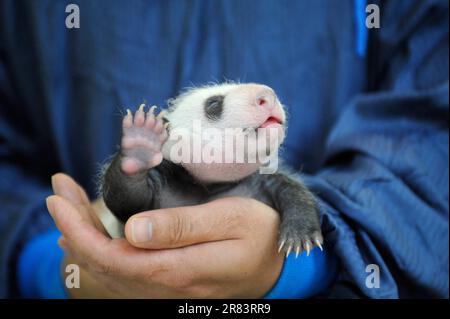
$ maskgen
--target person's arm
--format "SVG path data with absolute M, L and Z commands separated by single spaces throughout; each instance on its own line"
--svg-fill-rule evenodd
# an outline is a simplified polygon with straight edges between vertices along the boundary
M 207 206 L 203 207 L 179 209 L 163 214 L 151 213 L 152 220 L 157 223 L 158 232 L 148 241 L 133 242 L 133 238 L 143 238 L 146 233 L 142 233 L 147 227 L 128 227 L 128 240 L 137 247 L 150 249 L 155 248 L 186 247 L 189 251 L 189 245 L 197 241 L 202 242 L 216 239 L 203 232 L 214 226 L 216 235 L 233 238 L 240 233 L 237 229 L 236 235 L 228 234 L 231 225 L 236 224 L 245 229 L 246 219 L 254 221 L 250 224 L 255 224 L 253 213 L 258 214 L 259 218 L 267 221 L 259 224 L 259 228 L 242 233 L 241 245 L 243 250 L 250 248 L 248 255 L 239 262 L 260 265 L 258 272 L 263 274 L 267 268 L 276 267 L 273 275 L 277 275 L 277 263 L 267 267 L 267 263 L 270 259 L 263 258 L 263 265 L 260 258 L 273 253 L 271 245 L 267 247 L 268 231 L 272 232 L 278 223 L 263 211 L 259 210 L 250 214 L 245 212 L 245 219 L 233 213 L 235 205 L 221 207 L 223 214 L 213 215 L 206 211 L 204 217 L 198 211 L 204 211 Z M 55 229 L 31 239 L 21 252 L 18 265 L 19 283 L 23 297 L 34 298 L 59 298 L 72 297 L 77 298 L 116 297 L 120 295 L 126 295 L 126 291 L 115 292 L 108 289 L 102 281 L 95 278 L 98 274 L 82 267 L 90 262 L 89 257 L 74 259 L 70 254 L 64 257 L 63 253 L 56 243 L 60 233 Z M 285 260 L 281 272 L 272 288 L 265 294 L 265 298 L 305 298 L 317 295 L 329 286 L 336 277 L 337 261 L 332 251 L 325 246 L 323 251 L 314 248 L 308 257 L 305 251 L 296 258 L 294 252 Z M 105 232 L 94 211 L 96 206 L 91 204 L 80 187 L 64 174 L 58 174 L 51 178 L 55 194 L 69 201 L 78 208 L 70 214 L 70 218 L 78 219 L 77 214 L 101 232 Z M 81 288 L 68 290 L 64 288 L 65 270 L 66 263 L 76 263 L 80 265 L 81 279 Z M 255 249 L 247 246 L 246 241 L 254 242 L 269 249 L 265 254 L 254 254 Z M 82 236 L 82 240 L 94 246 L 101 243 Z M 100 258 L 109 261 L 112 256 L 101 253 L 97 253 Z M 145 219 L 138 219 L 149 215 L 144 213 L 134 217 L 145 223 Z M 197 233 L 190 228 L 190 223 L 197 224 Z M 60 243 L 66 250 L 68 246 L 64 238 Z M 70 232 L 79 232 L 76 226 L 71 226 Z M 258 277 L 254 281 L 254 286 L 259 286 L 258 282 L 262 279 Z M 185 220 L 181 226 L 178 222 L 182 215 Z M 148 285 L 148 293 L 152 291 L 152 281 Z M 194 258 L 187 258 L 202 262 L 195 255 L 194 249 Z M 242 275 L 242 266 L 235 268 Z M 276 259 L 281 261 L 284 255 L 280 254 Z M 250 207 L 240 206 L 243 212 Z M 226 221 L 218 223 L 217 218 L 222 215 L 220 219 Z M 145 264 L 138 271 L 146 271 Z M 151 261 L 152 255 L 150 251 L 147 258 Z M 205 257 L 212 252 L 204 251 Z M 134 258 L 124 254 L 123 258 Z M 126 276 L 134 275 L 131 270 Z M 207 280 L 214 281 L 214 275 Z M 136 258 L 136 266 L 141 261 Z M 178 267 L 174 270 L 180 275 Z M 227 262 L 234 262 L 231 257 Z M 68 212 L 74 208 L 67 207 Z M 34 272 L 28 271 L 31 266 Z M 211 266 L 209 270 L 215 273 Z M 186 280 L 180 277 L 181 282 Z M 67 219 L 63 224 L 68 224 Z M 199 276 L 205 275 L 200 272 Z M 83 245 L 80 241 L 76 243 Z M 110 280 L 115 280 L 112 276 Z
M 392 45 L 384 44 L 385 52 L 370 51 L 379 54 L 384 60 L 375 78 L 381 78 L 379 86 L 371 88 L 381 93 L 369 94 L 355 101 L 342 116 L 329 140 L 328 162 L 318 174 L 307 178 L 308 183 L 320 199 L 323 209 L 322 219 L 326 241 L 339 257 L 343 266 L 336 284 L 330 295 L 361 295 L 373 297 L 392 297 L 418 294 L 427 295 L 448 295 L 448 283 L 444 275 L 448 261 L 448 248 L 445 239 L 448 234 L 448 205 L 445 201 L 448 196 L 448 76 L 448 40 L 448 32 L 436 40 L 436 35 L 416 31 L 428 27 L 427 23 L 438 25 L 438 30 L 446 31 L 443 21 L 437 17 L 429 18 L 430 10 L 424 10 L 418 18 L 411 10 L 411 23 L 401 23 L 400 30 L 389 31 L 394 35 L 399 35 Z M 380 288 L 366 286 L 366 265 L 377 263 L 381 271 Z M 80 237 L 79 246 L 73 248 L 83 250 L 91 258 L 99 256 L 95 252 L 105 252 L 98 245 L 84 245 Z M 111 272 L 110 261 L 95 258 L 90 261 L 101 270 Z M 78 235 L 65 229 L 71 237 Z M 69 218 L 68 214 L 57 217 Z
M 17 95 L 8 71 L 2 46 L 3 42 L 0 36 L 0 181 L 0 271 L 0 298 L 20 296 L 16 282 L 16 266 L 19 253 L 26 242 L 38 234 L 47 230 L 53 223 L 47 213 L 44 200 L 51 192 L 51 187 L 41 182 L 40 178 L 36 176 L 34 169 L 42 159 L 32 156 L 36 146 L 28 120 L 28 116 L 24 116 L 25 110 L 21 109 L 19 100 L 14 99 Z
M 279 218 L 273 209 L 255 200 L 243 198 L 233 198 L 217 200 L 207 204 L 189 207 L 182 207 L 141 213 L 131 217 L 125 228 L 126 240 L 105 238 L 100 225 L 92 220 L 93 208 L 81 187 L 65 174 L 57 174 L 52 178 L 55 194 L 47 199 L 49 210 L 63 235 L 60 244 L 68 254 L 69 262 L 79 264 L 82 275 L 79 289 L 69 290 L 70 296 L 75 298 L 98 297 L 186 297 L 248 297 L 289 298 L 310 297 L 322 291 L 334 280 L 337 266 L 331 251 L 321 252 L 317 247 L 308 257 L 304 252 L 297 260 L 294 253 L 283 263 L 284 255 L 277 252 L 276 240 Z M 135 278 L 140 278 L 138 287 Z
M 49 298 L 56 299 L 66 298 L 67 294 L 64 286 L 65 284 L 61 274 L 64 274 L 64 269 L 62 269 L 63 251 L 58 247 L 57 242 L 61 234 L 58 230 L 53 228 L 36 236 L 27 242 L 20 253 L 17 264 L 17 277 L 18 285 L 22 298 Z
M 372 36 L 369 40 L 368 71 L 373 81 L 369 93 L 354 99 L 342 115 L 333 130 L 328 141 L 326 165 L 315 175 L 305 177 L 305 182 L 321 200 L 323 214 L 322 218 L 326 240 L 340 259 L 342 267 L 337 281 L 331 292 L 331 296 L 362 296 L 380 298 L 413 297 L 448 297 L 448 221 L 449 159 L 448 155 L 449 139 L 448 122 L 449 118 L 448 33 L 448 1 L 427 1 L 418 6 L 397 2 L 410 8 L 408 15 L 396 16 L 399 8 L 395 6 L 396 1 L 381 9 L 381 29 L 373 31 Z M 377 265 L 380 271 L 379 287 L 373 275 Z
M 82 286 L 78 289 L 65 290 L 64 285 L 65 275 L 64 271 L 66 263 L 74 263 L 70 255 L 64 256 L 63 251 L 58 247 L 57 240 L 60 235 L 59 231 L 53 229 L 45 233 L 38 235 L 27 243 L 21 252 L 18 264 L 18 273 L 19 285 L 23 297 L 32 298 L 64 298 L 68 297 L 81 298 L 106 297 L 117 297 L 82 267 L 80 268 Z M 316 295 L 328 287 L 336 277 L 337 261 L 332 251 L 325 246 L 325 252 L 317 248 L 312 250 L 309 257 L 305 251 L 297 257 L 292 253 L 285 260 L 279 277 L 268 293 L 266 293 L 265 298 L 308 298 Z M 92 205 L 84 195 L 84 199 L 78 196 L 85 192 L 64 174 L 58 174 L 51 178 L 55 194 L 67 199 L 78 207 L 78 211 L 85 219 L 90 220 L 97 230 L 105 231 L 96 216 L 94 211 L 98 205 Z M 158 228 L 168 230 L 160 233 L 173 235 L 160 238 L 153 238 L 147 242 L 132 242 L 133 237 L 142 237 L 146 234 L 133 233 L 128 236 L 131 243 L 138 247 L 152 249 L 156 245 L 169 247 L 186 245 L 188 240 L 202 240 L 201 234 L 196 234 L 176 226 L 177 219 L 172 214 L 171 218 L 163 218 L 159 221 Z M 202 223 L 207 225 L 207 221 L 222 228 L 215 231 L 220 234 L 230 226 L 223 223 L 217 224 L 214 218 L 202 219 Z M 143 231 L 147 227 L 132 227 L 134 231 Z M 250 258 L 257 260 L 262 256 L 249 254 Z M 170 230 L 175 227 L 180 234 L 175 234 Z M 189 217 L 188 213 L 178 210 L 179 213 Z M 256 232 L 252 231 L 247 233 L 249 240 L 253 235 L 248 235 Z M 158 219 L 158 215 L 152 214 L 152 217 Z M 65 240 L 62 240 L 63 247 L 66 247 Z M 260 229 L 256 234 L 260 232 L 264 233 L 264 229 Z M 240 207 L 244 212 L 246 207 Z M 264 214 L 257 213 L 262 218 Z M 196 211 L 194 215 L 200 215 Z M 195 238 L 189 239 L 190 235 Z M 83 259 L 78 261 L 84 263 Z
M 2 235 L 0 241 L 0 262 L 2 266 L 0 269 L 0 281 L 3 283 L 0 286 L 0 297 L 18 297 L 20 294 L 16 281 L 17 271 L 17 262 L 20 252 L 26 243 L 39 234 L 48 230 L 54 224 L 48 217 L 44 199 L 51 191 L 50 189 L 32 179 L 25 178 L 19 168 L 15 166 L 0 162 L 0 202 L 2 203 L 0 214 L 0 232 Z

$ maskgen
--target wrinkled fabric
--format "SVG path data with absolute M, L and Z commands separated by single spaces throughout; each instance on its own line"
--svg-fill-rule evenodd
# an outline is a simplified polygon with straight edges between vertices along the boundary
M 354 1 L 125 1 L 23 1 L 3 0 L 0 4 L 0 297 L 17 296 L 16 267 L 18 253 L 29 239 L 53 226 L 44 205 L 45 196 L 50 194 L 50 174 L 62 171 L 74 177 L 94 199 L 96 175 L 100 166 L 117 148 L 119 142 L 121 115 L 126 107 L 134 108 L 142 102 L 161 106 L 184 87 L 225 80 L 264 83 L 274 88 L 289 112 L 288 134 L 282 153 L 286 164 L 299 171 L 321 204 L 321 215 L 327 248 L 335 252 L 341 264 L 339 277 L 324 297 L 448 297 L 448 1 L 370 1 L 381 5 L 381 29 L 369 29 L 364 56 L 356 51 L 361 23 L 355 20 Z M 81 29 L 67 29 L 65 6 L 70 3 L 78 3 L 81 15 Z M 376 289 L 366 285 L 366 266 L 376 264 L 380 270 L 380 286 Z

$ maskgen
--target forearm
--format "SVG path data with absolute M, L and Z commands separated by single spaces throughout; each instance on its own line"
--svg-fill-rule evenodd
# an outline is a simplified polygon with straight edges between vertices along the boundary
M 7 298 L 18 297 L 17 284 L 15 280 L 16 276 L 16 269 L 18 253 L 26 244 L 30 240 L 37 235 L 49 229 L 53 224 L 51 217 L 47 214 L 44 199 L 47 196 L 51 193 L 50 187 L 41 183 L 36 179 L 26 175 L 21 168 L 14 165 L 0 162 L 0 200 L 2 204 L 0 209 L 0 213 L 2 221 L 0 224 L 0 232 L 2 236 L 0 243 L 0 249 L 1 253 L 0 262 L 4 265 L 11 265 L 7 267 L 0 267 L 0 279 L 3 283 L 0 287 L 0 297 Z

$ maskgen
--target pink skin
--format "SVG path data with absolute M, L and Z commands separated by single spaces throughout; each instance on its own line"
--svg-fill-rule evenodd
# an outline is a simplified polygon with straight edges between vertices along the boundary
M 121 167 L 124 173 L 131 175 L 143 170 L 147 170 L 160 164 L 163 158 L 161 151 L 161 147 L 168 136 L 165 126 L 160 115 L 155 116 L 153 106 L 146 114 L 142 104 L 133 116 L 129 110 L 123 120 L 122 152 L 123 156 Z
M 265 122 L 259 126 L 260 128 L 275 127 L 281 127 L 283 124 L 283 117 L 279 105 L 277 105 L 276 98 L 274 94 L 271 90 L 266 89 L 259 93 L 257 95 L 255 103 L 258 106 L 266 110 L 267 118 Z
M 245 124 L 244 126 L 251 126 L 263 128 L 268 127 L 282 127 L 285 120 L 285 116 L 282 107 L 277 98 L 273 90 L 269 87 L 257 84 L 244 84 L 239 86 L 239 87 L 228 92 L 225 102 L 230 108 L 238 107 L 240 110 L 234 114 L 230 114 L 230 118 L 233 122 Z

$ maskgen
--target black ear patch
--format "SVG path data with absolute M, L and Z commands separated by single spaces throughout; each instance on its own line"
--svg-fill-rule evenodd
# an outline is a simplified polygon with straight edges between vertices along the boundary
M 219 120 L 221 118 L 223 111 L 223 103 L 225 96 L 221 95 L 210 96 L 204 103 L 204 108 L 205 114 L 207 118 L 213 121 Z

